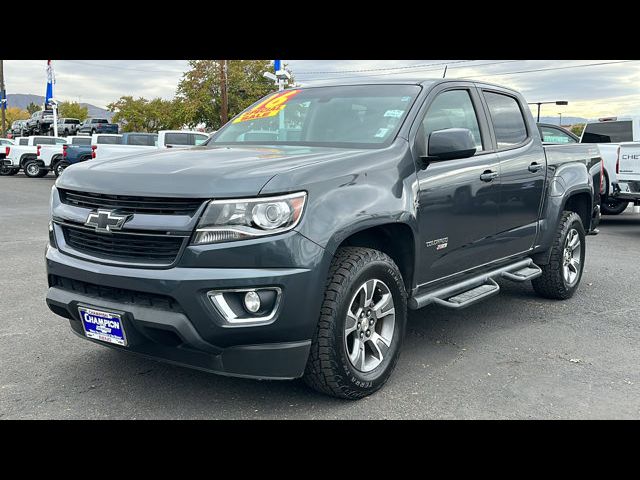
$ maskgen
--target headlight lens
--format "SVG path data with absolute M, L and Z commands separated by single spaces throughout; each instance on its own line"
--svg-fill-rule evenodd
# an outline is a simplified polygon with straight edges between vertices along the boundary
M 214 200 L 209 203 L 199 223 L 193 243 L 198 244 L 207 244 L 239 240 L 285 232 L 295 227 L 301 218 L 306 198 L 306 191 L 275 197 L 247 199 Z

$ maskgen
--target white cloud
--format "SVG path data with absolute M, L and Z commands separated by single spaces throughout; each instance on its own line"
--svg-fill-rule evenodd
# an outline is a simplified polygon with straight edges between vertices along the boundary
M 479 60 L 462 62 L 454 60 L 285 60 L 300 83 L 310 85 L 328 79 L 347 81 L 362 79 L 388 80 L 402 78 L 441 78 L 444 70 L 443 63 L 448 62 L 447 78 L 468 77 L 512 87 L 522 92 L 529 101 L 568 100 L 570 105 L 563 107 L 542 107 L 542 115 L 556 115 L 561 110 L 563 115 L 591 117 L 637 113 L 640 109 L 640 62 L 636 62 L 522 73 L 513 72 L 575 66 L 606 61 L 585 61 L 519 61 Z M 54 60 L 57 83 L 56 96 L 62 100 L 78 100 L 102 107 L 124 95 L 152 97 L 172 98 L 182 74 L 188 67 L 188 62 L 183 60 Z M 45 60 L 29 61 L 5 60 L 5 80 L 7 93 L 28 93 L 44 95 L 46 81 Z

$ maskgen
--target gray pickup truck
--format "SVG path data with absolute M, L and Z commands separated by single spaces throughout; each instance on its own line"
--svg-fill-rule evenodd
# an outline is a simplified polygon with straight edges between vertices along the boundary
M 396 365 L 406 328 L 407 311 L 433 304 L 452 309 L 465 308 L 500 292 L 499 281 L 532 282 L 534 292 L 545 298 L 568 299 L 580 285 L 586 252 L 586 234 L 598 232 L 601 161 L 597 147 L 577 144 L 544 146 L 523 96 L 512 90 L 485 83 L 450 80 L 422 80 L 291 89 L 270 95 L 235 117 L 202 146 L 181 150 L 156 151 L 115 159 L 81 163 L 68 167 L 52 189 L 50 239 L 46 252 L 49 309 L 68 320 L 76 335 L 106 346 L 212 372 L 261 379 L 304 378 L 311 387 L 330 395 L 351 399 L 361 398 L 381 388 Z
M 77 135 L 80 125 L 80 120 L 75 118 L 58 118 L 58 134 L 62 136 L 66 136 Z

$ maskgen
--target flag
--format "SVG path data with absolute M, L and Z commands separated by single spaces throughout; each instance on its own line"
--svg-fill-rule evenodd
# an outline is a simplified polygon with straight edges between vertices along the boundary
M 7 109 L 7 105 L 6 92 L 7 91 L 3 90 L 1 91 L 0 92 L 0 107 L 2 110 L 6 110 Z
M 47 77 L 47 83 L 45 99 L 45 105 L 49 104 L 53 97 L 53 86 L 55 83 L 55 77 L 53 67 L 51 60 L 47 60 L 47 65 L 46 69 Z

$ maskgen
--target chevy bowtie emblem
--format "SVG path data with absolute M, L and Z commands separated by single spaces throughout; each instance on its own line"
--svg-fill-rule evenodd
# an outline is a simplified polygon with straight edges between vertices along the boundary
M 126 222 L 132 218 L 133 214 L 118 214 L 111 210 L 98 209 L 98 210 L 90 213 L 87 218 L 84 226 L 93 227 L 98 232 L 108 232 L 121 230 Z

